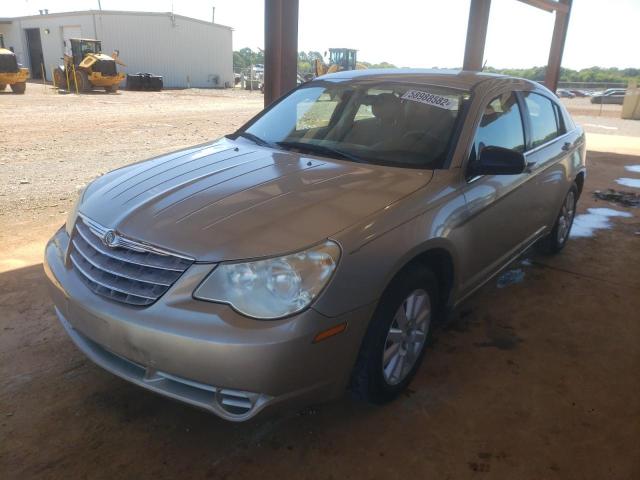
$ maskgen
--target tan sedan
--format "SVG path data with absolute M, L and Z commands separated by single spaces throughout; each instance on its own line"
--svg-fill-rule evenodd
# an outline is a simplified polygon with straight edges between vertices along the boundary
M 391 400 L 408 385 L 424 357 L 426 341 L 434 324 L 536 241 L 552 253 L 566 245 L 585 174 L 585 136 L 553 94 L 540 85 L 525 80 L 466 72 L 388 70 L 343 72 L 322 77 L 300 86 L 233 134 L 218 140 L 125 167 L 100 177 L 86 188 L 66 223 L 47 244 L 45 263 L 57 314 L 71 338 L 84 353 L 107 370 L 145 388 L 209 410 L 226 419 L 242 422 L 268 407 L 291 402 L 318 402 L 339 396 L 347 387 L 359 398 L 379 403 Z

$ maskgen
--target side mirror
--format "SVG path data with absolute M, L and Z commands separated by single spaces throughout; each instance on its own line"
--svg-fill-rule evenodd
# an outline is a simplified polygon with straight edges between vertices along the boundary
M 510 149 L 493 146 L 487 146 L 482 149 L 479 160 L 472 167 L 472 175 L 516 175 L 525 172 L 527 165 L 524 155 L 521 153 Z

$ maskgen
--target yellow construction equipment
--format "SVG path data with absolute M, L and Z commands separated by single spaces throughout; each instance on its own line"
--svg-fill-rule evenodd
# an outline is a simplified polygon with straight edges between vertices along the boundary
M 54 70 L 54 80 L 57 87 L 63 89 L 80 92 L 86 92 L 96 88 L 103 88 L 107 92 L 117 92 L 120 83 L 125 79 L 125 74 L 117 71 L 116 64 L 126 66 L 119 59 L 117 50 L 110 56 L 101 52 L 101 41 L 92 39 L 79 39 L 75 38 L 68 40 L 70 47 L 70 52 L 65 52 L 63 63 Z
M 16 54 L 10 50 L 5 48 L 3 35 L 0 33 L 0 91 L 4 91 L 7 85 L 10 85 L 12 92 L 18 94 L 23 94 L 26 89 L 26 81 L 29 76 L 29 71 L 27 68 L 23 68 L 18 64 Z
M 316 59 L 314 62 L 314 75 L 319 76 L 340 71 L 360 69 L 366 69 L 365 65 L 357 63 L 357 50 L 345 48 L 329 48 L 329 64 L 325 64 L 321 59 Z

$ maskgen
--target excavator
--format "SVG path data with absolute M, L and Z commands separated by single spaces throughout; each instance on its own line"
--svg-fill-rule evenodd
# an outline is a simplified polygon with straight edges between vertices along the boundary
M 10 85 L 12 92 L 18 94 L 24 94 L 26 89 L 26 81 L 29 76 L 29 70 L 20 66 L 17 61 L 17 58 L 14 52 L 5 48 L 3 35 L 0 33 L 0 91 L 4 91 L 7 85 Z
M 68 40 L 70 47 L 70 51 L 65 52 L 62 65 L 58 66 L 54 71 L 54 81 L 58 88 L 72 91 L 76 88 L 78 92 L 87 92 L 95 88 L 103 88 L 107 92 L 117 93 L 119 85 L 125 78 L 125 74 L 117 71 L 116 64 L 126 66 L 119 59 L 119 52 L 115 51 L 111 56 L 102 53 L 101 41 L 92 39 L 81 39 L 75 38 Z
M 315 77 L 335 72 L 347 70 L 366 69 L 366 66 L 357 62 L 357 50 L 345 48 L 329 48 L 329 65 L 325 64 L 321 59 L 316 59 L 314 62 L 314 71 L 313 73 Z

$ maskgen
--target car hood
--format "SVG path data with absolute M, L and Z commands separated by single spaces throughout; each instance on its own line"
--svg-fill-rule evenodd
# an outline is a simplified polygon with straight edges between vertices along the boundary
M 216 261 L 270 256 L 295 251 L 320 241 L 372 215 L 425 185 L 431 180 L 434 172 L 360 164 L 270 149 L 225 139 L 152 159 L 113 171 L 95 180 L 85 191 L 78 211 L 85 216 L 132 239 L 144 242 L 204 261 Z

